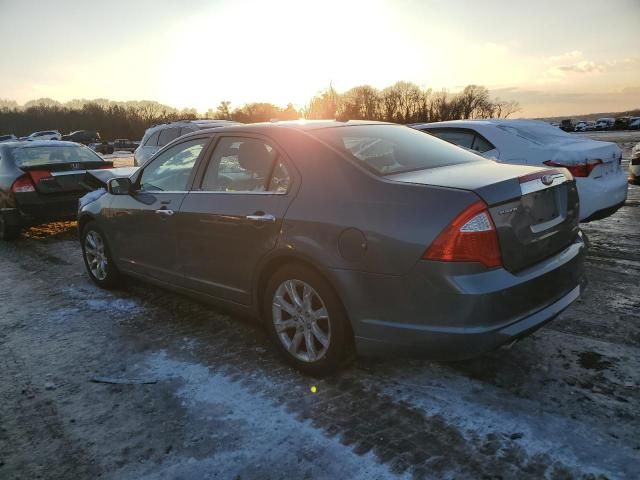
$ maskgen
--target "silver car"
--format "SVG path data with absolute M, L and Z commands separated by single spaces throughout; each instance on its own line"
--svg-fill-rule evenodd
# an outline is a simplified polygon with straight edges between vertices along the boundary
M 147 129 L 138 147 L 134 153 L 134 166 L 142 166 L 157 152 L 163 147 L 177 138 L 196 131 L 204 129 L 236 125 L 240 125 L 240 123 L 226 120 L 186 120 L 163 124 L 156 125 Z
M 99 287 L 117 287 L 120 275 L 131 275 L 205 300 L 225 304 L 261 318 L 281 353 L 292 365 L 313 375 L 329 372 L 344 364 L 354 350 L 359 353 L 419 351 L 434 358 L 467 358 L 521 338 L 550 321 L 580 296 L 583 283 L 584 243 L 578 225 L 578 197 L 574 179 L 567 170 L 497 163 L 410 128 L 391 123 L 332 122 L 292 122 L 246 125 L 195 132 L 175 140 L 129 177 L 106 169 L 92 174 L 105 188 L 89 194 L 79 212 L 82 251 L 89 276 Z

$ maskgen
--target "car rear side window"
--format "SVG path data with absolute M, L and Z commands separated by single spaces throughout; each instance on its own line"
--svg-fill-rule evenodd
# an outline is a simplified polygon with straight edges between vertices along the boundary
M 478 161 L 486 161 L 486 159 L 470 152 L 465 151 L 417 130 L 399 125 L 379 124 L 381 125 L 349 125 L 313 130 L 309 130 L 309 133 L 356 161 L 364 167 L 378 175 L 389 175 L 403 172 L 433 168 L 449 165 Z
M 264 192 L 287 193 L 290 183 L 290 174 L 275 149 L 268 143 L 258 139 L 234 137 L 225 137 L 218 142 L 207 167 L 200 190 L 216 192 Z
M 151 135 L 146 141 L 143 146 L 157 146 L 158 144 L 158 140 L 160 132 L 158 131 L 151 134 Z
M 162 147 L 166 145 L 179 136 L 180 130 L 179 128 L 167 128 L 160 131 L 160 134 L 158 140 L 158 146 Z
M 432 129 L 427 132 L 450 143 L 467 148 L 471 149 L 472 147 L 475 135 L 473 132 L 467 130 Z
M 423 131 L 455 145 L 476 151 L 482 153 L 496 148 L 487 139 L 474 130 L 466 129 L 434 128 L 424 129 Z
M 496 147 L 492 144 L 485 138 L 481 135 L 477 134 L 476 133 L 473 145 L 472 144 L 472 149 L 481 153 L 483 153 L 494 149 Z

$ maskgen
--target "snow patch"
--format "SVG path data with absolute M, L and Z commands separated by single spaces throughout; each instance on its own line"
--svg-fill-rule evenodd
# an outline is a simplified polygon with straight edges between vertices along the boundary
M 86 299 L 85 302 L 90 309 L 98 311 L 115 312 L 131 314 L 140 313 L 143 309 L 135 300 L 116 298 L 114 299 Z
M 149 356 L 136 375 L 153 377 L 161 381 L 178 380 L 181 384 L 174 393 L 188 413 L 187 428 L 205 434 L 205 441 L 215 442 L 225 438 L 226 448 L 204 458 L 172 456 L 160 465 L 145 465 L 137 467 L 131 472 L 120 472 L 136 478 L 202 478 L 214 471 L 219 478 L 274 478 L 275 473 L 278 478 L 338 478 L 361 479 L 409 478 L 394 475 L 370 453 L 359 456 L 343 445 L 336 439 L 328 438 L 308 421 L 299 421 L 283 407 L 277 405 L 224 376 L 210 371 L 206 366 L 174 360 L 168 357 L 164 351 Z M 266 377 L 259 374 L 250 377 L 259 390 L 274 387 Z M 212 422 L 217 428 L 208 431 L 206 422 Z
M 108 192 L 103 188 L 99 188 L 99 189 L 89 192 L 79 199 L 79 207 L 80 209 L 98 199 L 102 196 Z

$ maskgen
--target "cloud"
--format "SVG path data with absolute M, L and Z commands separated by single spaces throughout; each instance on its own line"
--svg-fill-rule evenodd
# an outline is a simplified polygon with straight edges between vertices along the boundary
M 564 77 L 570 74 L 604 73 L 606 67 L 604 64 L 598 63 L 592 60 L 586 59 L 584 53 L 578 50 L 574 50 L 560 55 L 548 57 L 547 62 L 551 65 L 546 73 L 552 77 Z
M 585 73 L 596 72 L 603 72 L 605 69 L 603 65 L 598 64 L 593 61 L 584 60 L 572 64 L 560 65 L 554 68 L 558 70 L 565 72 Z
M 580 60 L 584 58 L 583 52 L 578 50 L 573 51 L 569 52 L 556 56 L 552 56 L 548 58 L 548 62 L 552 64 L 561 64 L 574 61 Z

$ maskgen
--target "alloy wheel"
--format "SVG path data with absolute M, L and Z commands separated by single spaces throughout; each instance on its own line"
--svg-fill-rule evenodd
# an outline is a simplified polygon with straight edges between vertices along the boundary
M 287 351 L 296 359 L 306 362 L 316 362 L 324 357 L 330 345 L 331 339 L 331 324 L 327 308 L 318 293 L 307 283 L 299 280 L 289 279 L 281 283 L 275 291 L 272 303 L 272 317 L 277 336 Z
M 106 253 L 105 245 L 101 235 L 97 232 L 92 230 L 86 234 L 84 244 L 86 261 L 93 276 L 100 281 L 104 280 L 107 276 L 108 259 Z

